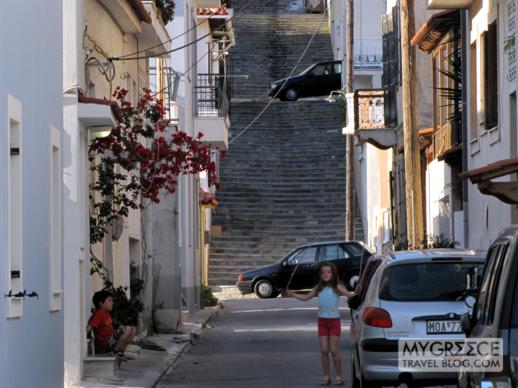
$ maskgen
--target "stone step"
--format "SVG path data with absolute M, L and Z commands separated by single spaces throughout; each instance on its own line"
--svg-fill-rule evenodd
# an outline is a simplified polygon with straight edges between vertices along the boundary
M 227 156 L 221 163 L 220 172 L 221 189 L 217 194 L 219 204 L 213 215 L 213 225 L 221 225 L 222 236 L 212 236 L 209 263 L 209 284 L 214 285 L 235 284 L 238 274 L 244 270 L 267 264 L 283 257 L 297 246 L 318 241 L 343 239 L 344 229 L 345 181 L 345 140 L 341 133 L 342 124 L 338 106 L 328 103 L 322 98 L 300 100 L 296 103 L 273 101 L 261 118 L 244 133 L 240 133 L 269 102 L 267 95 L 271 81 L 289 76 L 312 35 L 318 31 L 295 73 L 314 63 L 329 60 L 333 58 L 326 16 L 316 14 L 306 14 L 301 10 L 292 10 L 289 0 L 265 0 L 250 3 L 242 18 L 235 21 L 236 46 L 231 50 L 231 70 L 234 75 L 248 75 L 247 79 L 237 77 L 232 79 L 231 123 L 230 138 L 240 135 L 230 146 Z M 356 218 L 357 236 L 363 236 L 361 222 Z M 236 0 L 233 6 L 237 13 L 244 0 Z

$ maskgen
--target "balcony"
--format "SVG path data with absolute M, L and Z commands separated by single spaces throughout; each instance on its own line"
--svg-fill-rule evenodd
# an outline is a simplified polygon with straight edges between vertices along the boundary
M 366 90 L 358 90 L 346 96 L 348 125 L 343 129 L 343 134 L 352 134 L 357 135 L 360 141 L 369 143 L 380 149 L 388 149 L 395 145 L 397 141 L 395 130 L 395 112 L 393 112 L 392 104 L 386 104 L 387 99 L 390 103 L 390 95 L 389 91 L 382 89 L 370 89 Z
M 232 0 L 198 0 L 196 5 L 200 8 L 218 8 L 224 6 L 227 8 L 232 8 L 231 1 Z
M 195 102 L 195 132 L 202 132 L 204 135 L 203 142 L 222 149 L 227 149 L 228 145 L 228 130 L 230 126 L 229 115 L 230 85 L 224 75 L 216 74 L 199 74 L 194 88 Z
M 434 9 L 456 9 L 469 8 L 476 1 L 472 0 L 427 0 L 427 8 L 431 10 Z
M 360 69 L 378 69 L 382 68 L 383 64 L 382 39 L 355 39 L 354 44 L 354 64 L 355 68 Z

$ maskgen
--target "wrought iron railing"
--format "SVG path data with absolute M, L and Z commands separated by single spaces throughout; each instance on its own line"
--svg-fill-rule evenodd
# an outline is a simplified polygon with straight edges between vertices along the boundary
M 396 127 L 397 119 L 397 114 L 394 110 L 394 105 L 391 100 L 396 97 L 389 90 L 383 89 L 359 89 L 352 93 L 346 95 L 347 123 L 347 132 L 352 133 L 358 131 L 388 129 L 392 129 Z
M 355 100 L 354 107 L 355 105 L 355 126 L 357 130 L 380 129 L 386 128 L 385 117 L 385 103 L 386 91 L 382 89 L 374 89 L 370 90 L 356 90 L 354 98 Z
M 354 66 L 358 68 L 381 68 L 383 65 L 383 44 L 382 39 L 355 39 L 354 44 Z
M 229 114 L 230 86 L 225 75 L 215 74 L 199 74 L 197 78 L 197 82 L 194 88 L 195 92 L 195 113 L 197 117 L 225 117 Z

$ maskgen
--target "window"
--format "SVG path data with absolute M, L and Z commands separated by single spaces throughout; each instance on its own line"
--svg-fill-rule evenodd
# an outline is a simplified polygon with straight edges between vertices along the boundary
M 518 282 L 514 281 L 514 292 L 513 301 L 511 305 L 512 306 L 512 310 L 511 327 L 514 328 L 518 328 Z M 516 271 L 514 274 L 511 272 L 510 276 L 516 276 Z M 513 284 L 512 278 L 510 278 L 510 280 L 509 284 Z
M 9 155 L 8 170 L 8 201 L 7 205 L 8 213 L 8 232 L 7 279 L 7 285 L 5 294 L 11 293 L 13 294 L 23 291 L 23 254 L 22 249 L 23 245 L 22 212 L 22 151 L 22 113 L 20 101 L 11 96 L 8 96 L 8 145 L 9 149 L 7 154 Z M 13 318 L 21 316 L 23 312 L 23 298 L 7 298 L 7 305 L 6 314 L 7 318 Z
M 496 21 L 488 26 L 488 30 L 484 35 L 484 102 L 485 124 L 485 129 L 491 129 L 498 125 L 498 43 L 497 22 Z
M 56 311 L 61 309 L 62 287 L 62 277 L 61 220 L 61 169 L 60 146 L 60 132 L 55 128 L 51 128 L 50 166 L 50 229 L 49 227 L 50 234 L 49 238 L 50 244 L 49 260 L 50 280 L 50 311 Z
M 494 320 L 496 300 L 499 288 L 500 280 L 502 273 L 502 268 L 505 261 L 508 246 L 507 244 L 498 246 L 494 267 L 493 276 L 491 276 L 488 295 L 487 296 L 486 303 L 484 311 L 484 322 L 488 324 L 492 324 Z
M 334 66 L 334 73 L 337 74 L 342 74 L 342 63 L 335 63 Z
M 470 97 L 469 95 L 470 103 L 470 115 L 471 119 L 470 123 L 470 130 L 471 140 L 477 139 L 478 135 L 478 123 L 477 116 L 478 118 L 477 79 L 477 74 L 479 74 L 477 62 L 477 45 L 473 43 L 470 47 Z
M 380 285 L 380 298 L 384 300 L 397 301 L 454 301 L 463 296 L 466 291 L 470 289 L 471 285 L 479 281 L 472 278 L 480 273 L 483 267 L 483 263 L 449 262 L 431 262 L 433 263 L 413 264 L 404 264 L 392 266 L 385 270 Z
M 326 245 L 320 246 L 319 255 L 319 261 L 325 261 L 342 259 L 346 259 L 350 257 L 348 253 L 344 249 L 342 246 L 335 244 L 331 245 Z
M 355 257 L 361 257 L 367 250 L 365 246 L 359 246 L 354 243 L 350 244 L 348 244 L 346 245 L 346 249 Z
M 321 76 L 328 75 L 332 73 L 332 65 L 330 64 L 319 64 L 321 65 L 317 65 L 312 71 L 311 74 L 314 76 Z
M 489 251 L 487 257 L 487 266 L 483 276 L 480 288 L 478 300 L 476 308 L 476 316 L 478 321 L 484 324 L 491 324 L 494 318 L 495 306 L 494 306 L 498 290 L 498 285 L 500 281 L 501 271 L 507 251 L 508 243 L 494 244 Z
M 374 274 L 380 265 L 383 260 L 375 260 L 367 263 L 364 274 L 361 276 L 356 292 L 359 293 L 360 300 L 362 303 L 364 299 L 371 280 Z
M 315 260 L 316 255 L 317 247 L 307 247 L 297 252 L 291 257 L 288 259 L 288 263 L 293 265 L 294 264 L 300 264 L 309 263 L 313 263 Z

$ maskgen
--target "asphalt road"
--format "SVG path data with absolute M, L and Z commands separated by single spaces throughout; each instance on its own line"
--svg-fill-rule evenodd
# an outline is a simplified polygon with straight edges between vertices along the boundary
M 248 299 L 226 301 L 224 310 L 209 324 L 214 327 L 205 330 L 199 342 L 175 366 L 161 381 L 156 387 L 187 387 L 191 388 L 276 387 L 317 387 L 322 377 L 318 339 L 316 331 L 316 319 L 317 309 L 316 299 L 308 302 L 302 302 L 292 299 L 277 298 L 272 300 Z M 345 380 L 350 376 L 350 366 L 348 335 L 349 325 L 349 313 L 345 306 L 345 299 L 342 299 L 342 361 Z

